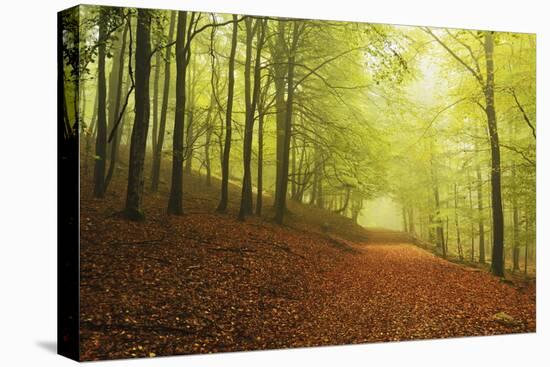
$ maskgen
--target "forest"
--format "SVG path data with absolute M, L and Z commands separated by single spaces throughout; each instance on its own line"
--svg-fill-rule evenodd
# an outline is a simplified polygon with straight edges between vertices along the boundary
M 81 343 L 84 359 L 94 359 L 243 350 L 535 331 L 536 208 L 536 38 L 534 34 L 389 25 L 213 13 L 92 6 L 68 9 L 62 17 L 62 126 L 66 137 L 77 135 L 80 148 Z M 395 223 L 394 229 L 368 226 L 377 221 Z

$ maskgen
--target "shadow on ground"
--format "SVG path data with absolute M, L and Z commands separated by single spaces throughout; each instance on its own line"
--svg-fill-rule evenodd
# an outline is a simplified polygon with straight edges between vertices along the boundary
M 55 341 L 37 341 L 36 343 L 38 346 L 51 353 L 57 354 L 57 342 Z

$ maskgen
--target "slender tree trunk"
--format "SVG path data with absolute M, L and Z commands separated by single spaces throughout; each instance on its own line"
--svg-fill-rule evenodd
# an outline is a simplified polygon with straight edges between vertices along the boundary
M 184 135 L 186 92 L 186 81 L 188 61 L 188 49 L 190 40 L 186 37 L 187 23 L 187 11 L 179 11 L 176 38 L 176 64 L 177 68 L 176 79 L 176 101 L 175 116 L 173 138 L 173 149 L 172 172 L 171 187 L 168 205 L 168 214 L 183 215 L 183 183 Z M 191 15 L 191 19 L 190 23 L 192 23 L 193 15 Z
M 258 151 L 257 174 L 257 189 L 256 212 L 256 216 L 261 216 L 262 211 L 263 199 L 263 137 L 263 133 L 264 113 L 263 109 L 259 109 L 258 132 Z
M 415 234 L 415 230 L 414 213 L 414 209 L 415 208 L 411 207 L 409 208 L 408 209 L 408 216 L 409 230 L 408 232 L 414 235 Z
M 106 31 L 107 22 L 105 10 L 100 10 L 99 24 L 98 47 L 98 80 L 97 82 L 98 88 L 97 92 L 98 104 L 97 136 L 95 150 L 94 181 L 94 197 L 99 198 L 103 198 L 105 193 L 104 185 L 105 181 L 106 154 L 107 134 L 106 99 L 106 87 L 105 66 L 107 29 Z
M 159 110 L 158 106 L 159 102 L 159 84 L 161 64 L 161 52 L 157 51 L 155 59 L 155 68 L 153 86 L 153 118 L 152 135 L 151 139 L 152 143 L 152 152 L 155 152 L 157 149 L 158 132 L 159 126 Z
M 456 182 L 454 185 L 454 204 L 455 224 L 456 232 L 457 248 L 458 254 L 461 261 L 464 259 L 463 250 L 461 241 L 460 230 L 459 220 L 458 209 L 458 190 Z
M 254 29 L 249 29 L 251 25 L 247 25 L 247 58 L 245 62 L 245 91 L 248 90 L 247 103 L 243 157 L 243 164 L 244 172 L 242 190 L 241 205 L 239 213 L 239 219 L 243 220 L 247 215 L 251 215 L 253 206 L 252 199 L 251 159 L 252 153 L 252 144 L 255 114 L 260 96 L 261 76 L 261 55 L 263 46 L 265 30 L 265 20 L 257 19 Z M 254 66 L 254 79 L 251 100 L 250 97 L 250 65 L 252 46 L 253 31 L 256 30 L 256 50 Z
M 324 169 L 324 164 L 325 163 L 321 162 L 318 169 L 317 189 L 316 200 L 316 206 L 321 209 L 325 208 L 324 207 L 323 183 L 322 179 L 323 179 L 322 173 Z
M 118 57 L 118 65 L 116 69 L 117 73 L 115 80 L 116 87 L 114 92 L 116 93 L 113 104 L 113 112 L 111 115 L 111 128 L 114 128 L 117 119 L 120 113 L 122 96 L 122 85 L 125 56 L 125 51 L 128 31 L 129 23 L 124 29 L 122 37 L 122 42 Z M 109 166 L 105 183 L 105 191 L 106 191 L 112 179 L 116 165 L 120 139 L 120 135 L 122 134 L 122 128 L 120 127 L 116 129 L 115 137 L 111 143 L 110 159 Z
M 504 276 L 504 225 L 502 204 L 501 185 L 500 149 L 494 98 L 494 71 L 493 52 L 494 44 L 492 32 L 485 32 L 485 52 L 487 75 L 485 94 L 486 104 L 486 109 L 491 149 L 491 177 L 492 195 L 493 239 L 492 258 L 491 269 L 493 274 L 499 276 Z
M 431 175 L 433 183 L 433 190 L 435 209 L 436 239 L 436 243 L 437 247 L 441 249 L 443 257 L 446 258 L 447 253 L 446 248 L 443 226 L 441 215 L 440 204 L 440 196 L 438 184 L 438 178 L 433 166 L 433 156 L 432 154 L 431 163 Z
M 288 63 L 287 96 L 285 114 L 284 137 L 284 141 L 281 171 L 278 190 L 279 192 L 277 196 L 278 200 L 276 207 L 276 214 L 275 219 L 277 223 L 282 224 L 286 208 L 287 189 L 288 183 L 289 164 L 290 140 L 292 129 L 292 125 L 294 94 L 294 78 L 295 56 L 300 30 L 299 20 L 295 20 L 293 23 L 293 33 L 292 44 L 289 52 Z
M 158 191 L 160 176 L 162 156 L 162 151 L 164 142 L 166 126 L 168 104 L 170 88 L 171 74 L 171 46 L 167 46 L 165 51 L 164 62 L 164 74 L 163 93 L 158 135 L 157 142 L 153 153 L 152 176 L 151 190 L 154 192 Z M 173 42 L 176 17 L 176 11 L 171 12 L 170 20 L 168 42 L 169 43 Z
M 294 56 L 293 54 L 289 57 L 288 64 L 288 91 L 286 105 L 285 120 L 284 141 L 282 161 L 281 174 L 279 182 L 279 192 L 277 196 L 278 200 L 276 207 L 276 215 L 275 219 L 277 223 L 282 224 L 283 222 L 284 214 L 286 210 L 286 204 L 288 180 L 289 164 L 290 144 L 290 140 L 292 128 L 293 98 L 294 100 Z
M 94 100 L 94 104 L 93 111 L 91 121 L 89 128 L 89 133 L 90 137 L 94 137 L 95 135 L 95 131 L 97 127 L 98 111 L 98 103 L 99 97 L 98 99 L 99 94 L 96 89 L 96 91 Z M 96 77 L 98 77 L 97 74 Z
M 230 55 L 228 65 L 228 94 L 226 110 L 225 136 L 225 140 L 223 152 L 222 171 L 221 196 L 219 204 L 217 208 L 217 212 L 225 212 L 228 201 L 228 190 L 229 168 L 229 160 L 231 147 L 232 129 L 232 114 L 235 78 L 234 75 L 234 68 L 237 43 L 238 20 L 237 15 L 233 15 L 233 30 Z
M 187 175 L 191 175 L 194 151 L 193 143 L 194 137 L 194 109 L 191 105 L 188 112 L 188 117 L 187 121 L 188 121 L 186 132 L 187 132 L 186 137 L 186 141 L 184 150 L 184 154 L 185 168 L 184 170 Z M 192 101 L 190 98 L 188 102 Z
M 137 18 L 136 43 L 135 62 L 136 66 L 135 79 L 135 116 L 131 139 L 129 165 L 127 196 L 125 210 L 126 215 L 129 219 L 138 220 L 145 219 L 141 208 L 144 182 L 144 164 L 146 148 L 150 109 L 149 93 L 150 61 L 151 52 L 150 37 L 151 14 L 149 9 L 138 9 Z
M 211 159 L 210 157 L 211 141 L 213 126 L 212 122 L 213 118 L 214 99 L 215 99 L 214 93 L 214 89 L 213 89 L 210 96 L 210 102 L 207 114 L 206 121 L 206 132 L 204 150 L 205 163 L 206 173 L 206 186 L 209 187 L 211 186 Z
M 436 220 L 437 228 L 436 226 L 437 245 L 442 251 L 443 256 L 445 259 L 447 255 L 445 239 L 444 235 L 443 222 L 440 217 L 441 213 L 440 208 L 440 200 L 439 189 L 436 182 L 434 186 L 434 197 L 436 209 L 436 214 L 437 218 Z
M 525 277 L 527 275 L 528 261 L 528 255 L 529 235 L 529 219 L 527 215 L 527 213 L 525 213 L 525 231 L 526 235 L 524 257 L 524 273 Z
M 186 105 L 188 117 L 187 122 L 188 120 L 186 131 L 187 132 L 185 141 L 186 141 L 184 150 L 185 172 L 187 175 L 191 175 L 194 152 L 194 132 L 195 126 L 194 122 L 195 112 L 196 66 L 194 60 L 188 59 L 188 65 L 187 87 L 187 91 L 186 95 L 187 101 Z
M 475 260 L 475 240 L 474 225 L 473 218 L 470 218 L 470 236 L 471 246 L 470 261 L 473 263 Z M 470 215 L 473 215 L 474 211 L 472 193 L 472 182 L 470 174 L 470 172 L 468 169 L 468 177 L 469 181 L 468 185 L 469 203 L 469 209 Z
M 485 258 L 485 234 L 483 212 L 483 199 L 482 180 L 481 169 L 478 163 L 476 168 L 477 184 L 477 198 L 478 216 L 479 216 L 478 220 L 479 242 L 479 263 L 485 263 L 486 259 Z
M 314 205 L 316 200 L 316 197 L 318 189 L 317 187 L 318 185 L 318 178 L 316 153 L 315 154 L 314 166 L 313 171 L 313 183 L 311 189 L 311 194 L 309 200 L 309 205 Z
M 284 50 L 286 47 L 285 35 L 286 31 L 286 22 L 280 20 L 278 23 L 277 36 L 275 48 L 272 52 L 274 61 L 274 74 L 275 96 L 276 120 L 276 179 L 274 201 L 274 207 L 280 201 L 279 196 L 279 189 L 281 186 L 282 167 L 285 135 L 285 116 L 286 112 L 285 95 L 285 79 L 288 72 L 284 57 Z
M 98 105 L 98 94 L 96 90 L 94 101 L 93 111 L 91 120 L 90 124 L 87 128 L 85 134 L 86 139 L 85 150 L 85 154 L 84 171 L 87 178 L 89 174 L 89 165 L 91 148 L 90 145 L 94 135 L 94 130 L 96 126 L 97 115 Z
M 86 115 L 85 113 L 86 109 L 86 104 L 87 100 L 86 95 L 86 83 L 85 79 L 82 79 L 79 84 L 79 87 L 80 97 L 79 97 L 81 105 L 80 112 L 80 117 L 81 121 L 80 128 L 81 126 L 81 131 L 85 131 L 87 129 L 87 125 L 85 121 Z
M 403 218 L 403 232 L 407 232 L 408 227 L 407 222 L 407 210 L 404 206 L 402 207 L 401 208 L 401 214 Z
M 110 49 L 112 55 L 113 54 L 108 80 L 107 97 L 107 136 L 109 139 L 109 132 L 113 130 L 116 120 L 115 116 L 117 107 L 116 105 L 116 101 L 118 94 L 118 89 L 120 85 L 120 81 L 118 78 L 121 65 L 120 61 L 120 57 L 124 55 L 120 53 L 121 47 L 121 36 L 123 32 L 118 29 L 114 34 L 115 38 L 112 42 Z M 110 158 L 113 144 L 113 141 L 108 139 L 107 142 L 107 156 Z M 107 191 L 107 185 L 105 185 L 105 191 Z
M 291 146 L 290 150 L 291 158 L 291 198 L 295 200 L 296 198 L 296 182 L 297 178 L 296 165 L 296 140 L 295 136 L 291 136 Z
M 516 174 L 516 166 L 514 161 L 512 164 L 512 178 L 513 194 L 512 198 L 513 216 L 513 271 L 519 271 L 520 268 L 519 263 L 520 251 L 519 228 L 519 210 L 517 200 L 517 196 L 516 187 L 517 183 Z

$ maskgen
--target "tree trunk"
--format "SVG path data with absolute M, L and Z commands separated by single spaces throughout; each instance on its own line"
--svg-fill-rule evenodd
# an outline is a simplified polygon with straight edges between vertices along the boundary
M 473 263 L 475 259 L 475 239 L 473 218 L 471 218 L 470 221 L 470 236 L 471 246 L 470 261 Z M 471 215 L 473 216 L 474 211 L 472 193 L 472 183 L 469 169 L 468 171 L 468 177 L 469 181 L 468 185 L 469 203 L 470 216 Z
M 491 269 L 493 274 L 499 276 L 504 276 L 504 225 L 502 204 L 501 189 L 500 149 L 494 98 L 494 71 L 493 52 L 494 44 L 492 32 L 485 32 L 485 52 L 487 75 L 486 87 L 485 89 L 486 109 L 491 149 L 491 177 L 492 197 L 493 241 Z
M 170 87 L 171 69 L 171 46 L 167 46 L 165 51 L 163 97 L 160 115 L 159 129 L 158 134 L 157 143 L 153 152 L 152 177 L 151 189 L 154 192 L 158 191 L 160 176 L 162 152 L 165 134 Z M 171 43 L 174 37 L 174 32 L 176 17 L 176 12 L 172 11 L 171 13 L 169 30 L 168 43 Z
M 322 173 L 324 169 L 324 164 L 325 163 L 321 162 L 318 169 L 317 187 L 316 202 L 316 206 L 321 209 L 325 208 L 324 207 L 323 183 L 323 178 Z
M 408 227 L 407 222 L 407 210 L 404 206 L 402 207 L 401 208 L 401 214 L 403 218 L 403 232 L 407 232 Z
M 437 246 L 441 249 L 443 257 L 446 258 L 447 253 L 442 219 L 440 217 L 441 213 L 440 212 L 440 202 L 439 189 L 436 182 L 434 189 L 434 197 L 436 209 L 436 223 L 437 225 L 436 230 Z
M 414 209 L 415 208 L 411 207 L 409 208 L 408 209 L 408 220 L 409 228 L 408 232 L 414 235 L 415 234 L 415 230 L 414 213 Z
M 151 141 L 152 141 L 152 152 L 155 152 L 157 150 L 156 145 L 157 145 L 159 122 L 158 104 L 159 100 L 159 87 L 161 56 L 161 52 L 157 51 L 155 59 L 155 69 L 153 87 L 153 121 Z
M 479 242 L 479 263 L 485 263 L 486 259 L 485 258 L 485 234 L 483 212 L 483 199 L 482 180 L 481 169 L 478 163 L 476 168 L 477 184 L 477 198 L 478 216 L 479 216 L 478 220 Z
M 251 21 L 247 20 L 247 37 L 245 67 L 245 89 L 246 109 L 245 132 L 243 146 L 243 167 L 244 171 L 241 198 L 241 204 L 239 212 L 239 219 L 243 220 L 247 215 L 251 215 L 253 206 L 252 199 L 251 159 L 252 153 L 252 143 L 255 113 L 258 102 L 260 92 L 261 72 L 261 53 L 265 31 L 264 20 L 257 20 L 254 28 L 252 28 Z M 250 74 L 251 60 L 252 42 L 254 35 L 254 29 L 257 33 L 256 38 L 257 41 L 254 70 L 254 76 L 252 96 L 250 90 Z
M 134 220 L 140 220 L 144 219 L 141 206 L 144 180 L 144 165 L 149 121 L 150 107 L 149 93 L 150 61 L 151 52 L 150 37 L 151 14 L 149 9 L 138 9 L 137 18 L 136 43 L 135 62 L 136 66 L 135 79 L 135 116 L 131 139 L 129 165 L 128 182 L 125 213 L 128 218 Z
M 105 66 L 107 29 L 106 31 L 107 16 L 104 9 L 101 9 L 99 18 L 98 51 L 98 79 L 97 83 L 98 87 L 97 94 L 98 101 L 97 124 L 97 134 L 95 150 L 94 181 L 94 197 L 99 198 L 103 198 L 105 193 L 104 185 L 105 181 L 106 153 L 107 131 L 106 102 L 106 87 Z
M 194 134 L 195 100 L 196 78 L 196 66 L 194 61 L 189 56 L 188 63 L 187 88 L 186 96 L 187 100 L 186 106 L 188 115 L 186 133 L 185 146 L 184 150 L 185 172 L 187 175 L 191 175 L 194 151 Z
M 520 242 L 519 237 L 519 210 L 517 200 L 516 184 L 517 186 L 516 177 L 516 166 L 514 161 L 512 164 L 512 183 L 513 189 L 512 196 L 513 218 L 513 271 L 519 271 Z
M 459 217 L 458 212 L 458 190 L 456 182 L 454 185 L 454 206 L 455 222 L 456 236 L 457 246 L 457 250 L 459 257 L 460 260 L 462 261 L 464 257 L 463 252 L 460 233 Z
M 85 151 L 85 155 L 84 168 L 85 176 L 88 177 L 89 171 L 89 165 L 91 146 L 90 148 L 91 141 L 94 136 L 94 129 L 96 128 L 96 124 L 98 108 L 98 94 L 96 90 L 94 101 L 93 111 L 91 120 L 90 124 L 87 128 L 85 134 L 86 138 Z
M 206 121 L 206 132 L 204 149 L 204 153 L 206 173 L 206 186 L 209 187 L 211 186 L 211 159 L 210 157 L 211 141 L 213 126 L 212 122 L 213 118 L 212 116 L 213 114 L 214 102 L 215 98 L 214 93 L 215 93 L 213 88 L 210 97 L 210 102 L 207 114 Z
M 295 136 L 291 136 L 291 146 L 290 150 L 291 158 L 291 197 L 294 201 L 296 198 L 296 182 L 297 178 L 296 161 L 296 140 Z
M 259 113 L 258 130 L 258 151 L 257 174 L 257 188 L 256 211 L 256 215 L 261 216 L 263 201 L 263 132 L 264 112 L 262 108 L 257 109 Z
M 115 125 L 120 113 L 122 94 L 122 84 L 125 56 L 125 51 L 128 31 L 129 29 L 129 22 L 124 29 L 122 37 L 122 42 L 118 57 L 117 75 L 115 79 L 115 84 L 116 86 L 115 91 L 116 95 L 113 104 L 113 111 L 111 115 L 111 128 L 114 128 Z M 115 133 L 115 136 L 111 143 L 110 159 L 109 166 L 105 183 L 105 190 L 106 192 L 113 176 L 117 161 L 118 149 L 119 148 L 120 136 L 122 133 L 122 127 L 118 127 Z
M 228 197 L 229 162 L 231 145 L 232 131 L 232 114 L 234 91 L 234 85 L 235 81 L 234 72 L 235 57 L 237 44 L 238 20 L 237 15 L 233 15 L 233 29 L 230 55 L 228 63 L 228 93 L 226 111 L 225 142 L 223 151 L 222 172 L 221 195 L 220 202 L 217 208 L 217 212 L 225 212 L 227 207 Z
M 315 159 L 314 163 L 313 174 L 313 181 L 311 189 L 311 192 L 309 200 L 309 205 L 314 205 L 316 200 L 316 197 L 318 189 L 317 187 L 318 185 L 318 180 L 317 163 Z
M 275 208 L 279 200 L 279 189 L 281 186 L 282 165 L 285 136 L 285 115 L 286 111 L 285 96 L 285 79 L 288 72 L 287 67 L 288 63 L 285 63 L 284 51 L 286 47 L 286 42 L 284 36 L 286 32 L 286 22 L 280 20 L 278 24 L 276 45 L 272 51 L 274 62 L 273 68 L 274 72 L 275 98 L 276 120 L 276 177 L 274 203 Z
M 525 277 L 527 275 L 528 259 L 528 254 L 529 234 L 529 219 L 527 215 L 527 213 L 525 213 L 525 229 L 526 237 L 525 243 L 524 262 L 524 273 Z
M 167 211 L 170 214 L 179 215 L 183 215 L 183 178 L 184 140 L 185 109 L 186 99 L 186 78 L 188 62 L 188 58 L 189 40 L 186 36 L 187 24 L 187 11 L 178 11 L 178 19 L 176 41 L 176 64 L 177 68 L 176 79 L 176 102 L 174 126 L 173 137 L 173 149 L 172 172 L 171 187 Z M 193 19 L 193 15 L 191 15 L 191 24 Z M 189 28 L 192 28 L 190 23 Z
M 294 80 L 295 54 L 298 42 L 299 32 L 299 20 L 293 20 L 293 36 L 291 48 L 289 52 L 288 63 L 287 94 L 284 124 L 284 141 L 282 159 L 281 172 L 278 189 L 276 208 L 276 214 L 275 219 L 277 223 L 282 224 L 286 208 L 286 202 L 288 181 L 289 165 L 290 140 L 292 129 L 293 102 L 294 100 Z

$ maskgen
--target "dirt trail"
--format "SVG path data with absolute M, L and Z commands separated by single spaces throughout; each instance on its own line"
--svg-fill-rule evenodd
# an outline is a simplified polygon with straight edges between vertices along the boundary
M 488 335 L 517 332 L 535 331 L 535 304 L 534 289 L 519 290 L 484 272 L 477 271 L 448 262 L 411 244 L 399 243 L 405 236 L 387 231 L 376 231 L 369 242 L 359 246 L 360 255 L 354 257 L 327 276 L 330 280 L 325 289 L 325 294 L 313 313 L 319 316 L 303 333 L 314 335 L 323 329 L 323 340 L 337 341 L 341 343 L 352 343 L 477 335 Z M 504 312 L 515 319 L 507 324 L 495 319 L 495 313 Z M 319 325 L 324 320 L 334 320 L 331 324 Z M 374 242 L 383 237 L 387 242 Z

